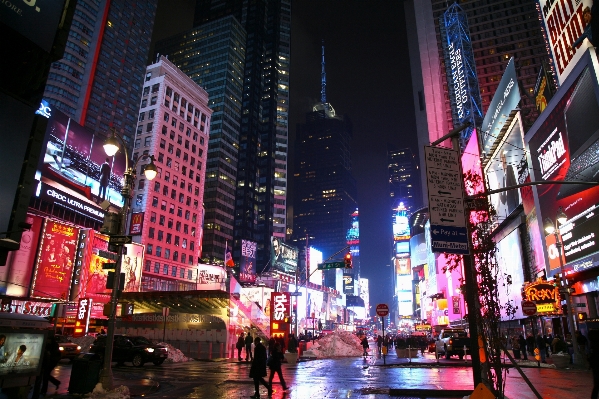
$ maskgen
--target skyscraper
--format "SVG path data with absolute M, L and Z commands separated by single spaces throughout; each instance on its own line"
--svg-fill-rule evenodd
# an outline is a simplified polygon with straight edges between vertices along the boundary
M 313 111 L 306 114 L 306 123 L 297 125 L 295 152 L 295 164 L 294 180 L 295 184 L 293 241 L 300 243 L 308 234 L 310 245 L 323 252 L 324 260 L 347 247 L 346 233 L 350 227 L 350 217 L 357 208 L 357 189 L 355 180 L 351 172 L 351 164 L 350 141 L 352 137 L 352 126 L 348 118 L 338 116 L 326 97 L 326 81 L 323 46 L 321 101 L 313 107 Z M 331 280 L 335 270 L 325 271 L 325 284 L 330 287 L 336 286 Z M 344 256 L 343 251 L 339 257 Z
M 245 28 L 247 35 L 241 114 L 234 226 L 233 258 L 239 259 L 241 252 L 241 238 L 257 242 L 257 271 L 261 272 L 267 265 L 270 249 L 270 237 L 275 236 L 284 240 L 286 232 L 288 124 L 291 11 L 291 0 L 197 0 L 194 26 L 232 14 Z
M 208 107 L 208 94 L 163 56 L 155 63 L 147 67 L 143 89 L 137 132 L 134 143 L 133 161 L 145 155 L 154 155 L 159 174 L 153 181 L 146 181 L 143 177 L 143 165 L 148 164 L 143 158 L 139 161 L 142 165 L 137 174 L 138 178 L 133 193 L 131 234 L 136 236 L 134 241 L 145 244 L 146 252 L 142 284 L 144 290 L 182 290 L 195 289 L 196 274 L 201 250 L 204 180 L 210 122 L 212 112 Z
M 487 112 L 490 102 L 510 58 L 515 57 L 520 87 L 523 92 L 523 99 L 520 105 L 526 118 L 525 125 L 529 125 L 536 119 L 537 113 L 534 101 L 527 96 L 532 95 L 538 74 L 543 62 L 549 59 L 537 8 L 537 2 L 526 0 L 517 0 L 501 2 L 491 2 L 487 0 L 475 0 L 459 4 L 467 14 L 482 103 L 483 112 Z M 445 12 L 450 4 L 444 0 L 405 0 L 405 6 L 414 99 L 419 143 L 424 145 L 441 137 L 453 128 L 450 100 L 447 94 L 447 81 L 444 64 L 439 23 L 439 16 Z M 430 35 L 434 31 L 437 35 Z
M 419 171 L 414 154 L 410 148 L 395 149 L 389 146 L 387 154 L 388 158 L 389 191 L 390 199 L 390 207 L 395 210 L 401 201 L 409 213 L 419 208 L 421 201 L 419 178 Z
M 129 148 L 132 147 L 141 90 L 157 4 L 157 0 L 131 0 L 121 1 L 99 0 L 78 0 L 63 59 L 53 63 L 48 78 L 44 94 L 44 98 L 52 105 L 90 130 L 105 135 L 111 125 L 123 136 Z
M 224 259 L 226 243 L 231 247 L 233 240 L 233 234 L 239 141 L 246 35 L 245 30 L 235 16 L 229 15 L 203 24 L 183 33 L 171 37 L 156 44 L 156 52 L 169 56 L 169 60 L 200 86 L 205 87 L 209 97 L 209 105 L 213 112 L 210 129 L 204 199 L 205 213 L 202 257 L 211 259 Z

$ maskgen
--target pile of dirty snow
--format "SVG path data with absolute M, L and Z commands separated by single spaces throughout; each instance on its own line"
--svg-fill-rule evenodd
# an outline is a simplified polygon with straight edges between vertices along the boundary
M 86 394 L 82 397 L 92 399 L 130 399 L 130 394 L 129 389 L 125 386 L 120 386 L 115 388 L 111 390 L 105 390 L 101 383 L 97 383 L 94 389 L 91 393 Z
M 74 343 L 80 346 L 81 346 L 81 353 L 88 353 L 90 349 L 91 344 L 94 342 L 95 338 L 94 336 L 85 336 L 81 337 L 73 338 L 75 337 L 69 337 L 70 340 Z
M 333 333 L 322 337 L 315 341 L 314 345 L 309 350 L 315 357 L 320 358 L 341 357 L 360 356 L 363 354 L 363 350 L 360 339 L 354 333 L 343 331 L 336 331 Z
M 195 359 L 186 357 L 180 350 L 169 344 L 164 342 L 159 342 L 158 345 L 166 347 L 168 350 L 168 357 L 165 362 L 168 363 L 176 363 L 193 361 Z

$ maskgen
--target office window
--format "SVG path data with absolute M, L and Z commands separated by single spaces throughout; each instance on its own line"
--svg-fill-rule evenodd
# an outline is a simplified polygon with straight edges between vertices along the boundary
M 177 231 L 181 231 L 181 229 L 182 223 L 179 221 L 177 221 L 175 225 L 176 232 Z M 176 239 L 176 243 L 177 245 L 177 241 Z
M 148 273 L 151 269 L 151 261 L 147 260 L 146 259 L 144 267 L 144 271 L 148 271 Z
M 179 255 L 178 251 L 174 251 L 173 254 L 173 261 L 178 261 Z
M 187 248 L 187 240 L 188 239 L 184 238 L 182 240 L 182 248 L 185 249 Z
M 182 208 L 180 207 L 178 207 L 177 211 L 177 215 L 178 217 L 182 217 Z
M 145 112 L 141 112 L 139 115 L 139 117 L 138 121 L 143 121 L 145 118 Z
M 159 192 L 160 188 L 160 182 L 156 181 L 154 184 L 154 190 L 155 192 Z
M 147 124 L 146 127 L 146 132 L 151 132 L 153 128 L 153 123 L 151 122 Z
M 162 252 L 162 248 L 159 246 L 156 247 L 156 251 L 155 255 L 159 257 L 160 257 Z
M 164 185 L 166 186 L 163 186 L 163 189 L 162 194 L 165 196 L 169 195 L 168 194 L 168 190 L 169 190 L 168 186 Z
M 156 197 L 154 196 L 152 200 L 152 205 L 153 207 L 157 207 L 158 205 L 158 197 Z
M 176 266 L 172 266 L 172 271 L 171 275 L 174 277 L 176 277 L 177 273 L 177 268 Z
M 150 136 L 148 136 L 144 138 L 144 145 L 145 147 L 149 147 L 151 145 L 152 137 Z
M 145 179 L 140 179 L 138 183 L 138 189 L 144 189 L 145 185 Z
M 154 273 L 159 273 L 160 271 L 160 264 L 159 262 L 155 262 L 154 267 Z
M 146 253 L 151 255 L 153 250 L 153 245 L 151 244 L 147 244 L 146 247 Z
M 166 143 L 165 139 L 161 139 L 160 142 L 160 148 L 165 149 L 166 145 Z
M 180 244 L 180 237 L 178 236 L 173 237 L 175 238 L 174 243 L 175 246 L 179 246 Z
M 162 241 L 164 236 L 164 232 L 161 230 L 158 231 L 158 235 L 157 239 L 160 241 Z
M 180 278 L 185 278 L 185 270 L 186 269 L 182 268 L 180 270 Z M 182 263 L 185 263 L 184 258 L 185 254 L 182 254 Z
M 169 182 L 170 180 L 170 172 L 165 172 L 165 176 L 164 178 L 166 182 Z
M 163 273 L 164 275 L 168 275 L 168 265 L 164 264 L 163 267 Z
M 155 228 L 151 227 L 149 229 L 148 237 L 150 238 L 154 238 L 155 230 Z
M 165 248 L 164 255 L 164 256 L 166 259 L 170 259 L 170 250 L 169 248 Z
M 164 215 L 160 215 L 159 218 L 159 225 L 160 225 L 164 226 L 165 224 L 165 220 L 166 220 Z
M 170 214 L 174 214 L 174 210 L 175 208 L 174 204 L 170 204 L 169 212 Z
M 193 279 L 193 273 L 192 269 L 188 269 L 188 279 L 191 280 Z
M 170 117 L 170 115 L 169 114 L 165 112 L 163 116 L 163 120 L 166 122 L 168 122 Z
M 174 220 L 171 218 L 168 219 L 167 227 L 170 229 L 172 229 L 173 228 Z
M 163 200 L 161 203 L 161 210 L 166 211 L 166 201 Z
M 171 244 L 172 240 L 172 233 L 167 233 L 166 239 L 166 243 L 169 244 Z

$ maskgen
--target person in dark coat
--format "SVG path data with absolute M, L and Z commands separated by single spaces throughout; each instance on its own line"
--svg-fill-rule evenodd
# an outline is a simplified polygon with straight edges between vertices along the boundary
M 521 333 L 518 338 L 519 343 L 521 352 L 522 352 L 524 361 L 525 360 L 528 360 L 527 349 L 527 342 L 523 335 Z
M 542 335 L 539 333 L 536 338 L 535 342 L 536 346 L 539 350 L 542 362 L 545 363 L 545 358 L 546 350 L 545 341 Z
M 297 341 L 293 333 L 292 333 L 289 335 L 288 350 L 291 353 L 297 353 L 298 342 Z
M 239 337 L 237 341 L 236 346 L 238 353 L 238 361 L 240 361 L 242 360 L 241 353 L 245 345 L 244 333 L 242 332 Z
M 250 333 L 249 332 L 245 339 L 246 359 L 244 360 L 248 361 L 253 359 L 253 357 L 251 347 L 253 339 Z
M 268 368 L 270 369 L 270 373 L 268 383 L 272 393 L 272 383 L 275 373 L 278 374 L 280 382 L 283 387 L 283 391 L 287 391 L 288 388 L 283 376 L 281 366 L 284 356 L 280 344 L 277 343 L 274 348 L 274 350 L 269 356 L 269 361 Z
M 259 387 L 260 383 L 265 386 L 268 390 L 268 395 L 271 396 L 272 390 L 268 383 L 263 379 L 267 374 L 267 368 L 266 364 L 267 360 L 266 347 L 261 343 L 261 339 L 257 336 L 254 341 L 255 346 L 254 350 L 254 354 L 251 365 L 250 370 L 249 377 L 253 379 L 255 388 L 255 394 L 251 398 L 255 399 L 260 398 Z
M 367 336 L 364 336 L 362 339 L 361 343 L 363 348 L 363 355 L 365 358 L 368 354 L 369 345 L 368 341 Z
M 59 349 L 59 345 L 56 340 L 55 336 L 51 335 L 46 346 L 46 349 L 42 363 L 42 384 L 40 392 L 42 395 L 46 395 L 48 387 L 48 383 L 51 382 L 56 386 L 56 389 L 58 389 L 61 382 L 53 376 L 52 377 L 51 373 L 57 365 L 61 358 L 61 354 Z

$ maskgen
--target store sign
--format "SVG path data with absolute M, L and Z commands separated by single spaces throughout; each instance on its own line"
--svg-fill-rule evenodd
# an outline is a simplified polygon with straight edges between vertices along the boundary
M 271 295 L 271 312 L 270 316 L 271 322 L 271 337 L 281 337 L 285 338 L 287 336 L 291 320 L 290 297 L 291 299 L 289 292 L 273 292 Z
M 133 213 L 131 217 L 130 224 L 129 234 L 132 235 L 141 235 L 142 233 L 144 216 L 144 212 L 136 212 L 138 213 Z
M 545 281 L 538 281 L 525 286 L 523 296 L 523 300 L 528 301 L 534 301 L 537 305 L 537 313 L 545 313 L 559 311 L 560 307 L 560 299 L 558 287 Z
M 75 300 L 79 295 L 81 282 L 81 278 L 83 270 L 83 265 L 86 257 L 86 253 L 88 245 L 89 239 L 89 230 L 81 230 L 79 234 L 79 241 L 76 248 L 75 259 L 73 270 L 73 276 L 71 288 L 71 295 L 70 293 L 71 300 Z
M 6 302 L 2 302 L 0 312 L 11 313 L 16 313 L 29 315 L 33 315 L 43 317 L 50 317 L 52 314 L 52 303 L 44 302 L 30 301 L 10 300 Z
M 53 204 L 57 204 L 102 222 L 104 218 L 104 211 L 99 207 L 94 206 L 90 203 L 85 202 L 63 191 L 42 182 L 41 185 L 41 189 L 39 192 L 39 197 L 43 200 Z
M 452 296 L 452 304 L 453 314 L 461 314 L 461 310 L 460 297 L 458 296 Z
M 75 320 L 75 327 L 73 337 L 81 337 L 87 334 L 93 301 L 88 298 L 83 298 L 79 300 Z
M 254 283 L 256 280 L 256 259 L 257 243 L 252 241 L 244 240 L 242 238 L 241 247 L 240 270 L 239 281 L 243 283 Z
M 591 44 L 586 40 L 579 46 L 571 50 L 570 48 L 573 44 L 584 32 L 585 25 L 582 13 L 585 7 L 591 7 L 593 4 L 593 0 L 539 0 L 541 12 L 547 33 L 547 38 L 554 62 L 560 86 L 562 84 L 586 50 Z

